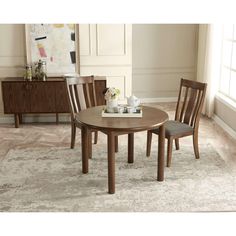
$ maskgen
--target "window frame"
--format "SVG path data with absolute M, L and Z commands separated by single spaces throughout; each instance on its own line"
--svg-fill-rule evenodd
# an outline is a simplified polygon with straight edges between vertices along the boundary
M 223 95 L 223 97 L 226 97 L 228 101 L 228 99 L 229 99 L 233 101 L 233 103 L 236 103 L 236 98 L 232 97 L 231 93 L 230 92 L 230 88 L 232 77 L 231 78 L 232 71 L 236 73 L 236 68 L 233 68 L 232 65 L 232 60 L 234 52 L 234 42 L 235 44 L 235 50 L 236 48 L 236 39 L 234 39 L 234 33 L 236 36 L 236 24 L 233 24 L 232 27 L 232 34 L 231 38 L 226 38 L 224 34 L 225 30 L 225 27 L 223 27 L 222 41 L 221 50 L 221 59 L 220 76 L 218 89 L 218 93 Z M 224 43 L 226 42 L 230 42 L 231 44 L 230 62 L 230 66 L 227 66 L 223 64 L 224 47 Z M 222 72 L 223 68 L 229 70 L 230 73 L 228 85 L 227 92 L 223 91 L 222 86 L 221 86 L 223 78 L 222 76 Z M 235 56 L 236 54 L 236 49 L 235 51 Z M 220 97 L 222 98 L 222 96 Z

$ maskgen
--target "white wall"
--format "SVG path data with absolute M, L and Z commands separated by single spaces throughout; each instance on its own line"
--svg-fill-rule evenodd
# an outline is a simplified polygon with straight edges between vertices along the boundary
M 157 98 L 176 97 L 179 89 L 179 82 L 181 77 L 188 79 L 195 79 L 196 71 L 198 25 L 184 24 L 175 24 L 170 25 L 166 24 L 134 24 L 133 27 L 133 93 L 140 98 Z
M 225 123 L 223 127 L 223 129 L 225 125 L 228 126 L 227 130 L 225 131 L 232 129 L 232 131 L 230 132 L 231 136 L 233 132 L 235 137 L 236 137 L 236 110 L 235 105 L 236 104 L 232 105 L 223 99 L 222 99 L 219 97 L 218 96 L 215 100 L 214 108 L 214 112 L 217 117 L 219 118 Z
M 0 24 L 0 80 L 5 77 L 14 76 L 22 76 L 23 70 L 23 68 L 26 62 L 25 46 L 25 42 L 24 25 L 16 24 Z M 3 114 L 3 110 L 2 99 L 1 88 L 0 90 L 0 115 Z

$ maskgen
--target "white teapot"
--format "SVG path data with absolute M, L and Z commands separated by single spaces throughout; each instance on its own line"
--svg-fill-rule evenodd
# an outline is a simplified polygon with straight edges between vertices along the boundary
M 132 107 L 136 107 L 140 105 L 140 99 L 139 99 L 135 96 L 133 95 L 128 98 L 127 99 L 128 105 Z

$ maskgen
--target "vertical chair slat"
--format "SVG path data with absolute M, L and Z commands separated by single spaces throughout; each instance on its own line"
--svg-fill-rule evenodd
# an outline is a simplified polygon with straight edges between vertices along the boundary
M 188 92 L 189 88 L 187 86 L 185 93 L 184 99 L 182 107 L 179 121 L 182 122 L 185 110 L 188 96 Z
M 196 101 L 195 106 L 193 110 L 193 112 L 190 123 L 190 126 L 193 126 L 194 122 L 196 118 L 198 108 L 200 105 L 201 98 L 202 92 L 201 90 L 198 90 L 197 98 Z
M 184 79 L 181 79 L 180 87 L 179 92 L 178 99 L 177 103 L 175 116 L 175 120 L 179 120 L 180 116 L 179 118 L 180 112 L 180 104 L 182 93 L 182 80 Z
M 75 115 L 74 108 L 73 107 L 73 103 L 72 99 L 70 95 L 70 87 L 72 87 L 68 84 L 67 84 L 66 88 L 68 100 L 70 105 L 69 108 L 70 106 L 71 118 L 74 119 Z
M 79 100 L 80 106 L 80 110 L 83 110 L 87 108 L 85 95 L 83 87 L 83 84 L 80 84 L 77 86 L 78 90 Z
M 184 117 L 184 123 L 189 124 L 191 116 L 192 116 L 193 108 L 195 104 L 196 101 L 194 100 L 196 99 L 197 91 L 196 89 L 191 89 L 190 96 L 188 101 L 187 106 Z
M 95 82 L 93 79 L 92 86 L 92 90 L 94 102 L 94 106 L 97 106 L 97 100 L 95 90 Z
M 202 109 L 203 103 L 205 98 L 206 92 L 206 85 L 205 87 L 201 92 L 200 100 L 199 105 L 197 108 L 195 119 L 193 125 L 194 128 L 199 125 L 200 112 Z
M 78 86 L 80 85 L 76 86 L 78 85 L 74 85 L 74 88 L 75 92 L 74 90 L 75 94 L 75 98 L 77 106 L 78 112 L 81 111 L 80 98 L 79 100 Z
M 73 95 L 72 89 L 73 91 L 73 85 L 69 85 L 69 93 L 71 101 L 71 107 L 73 111 L 73 113 L 76 113 L 75 105 L 73 97 L 72 93 Z
M 88 107 L 91 107 L 91 101 L 89 88 L 89 84 L 86 83 L 85 85 L 87 97 L 88 105 Z
M 74 106 L 74 109 L 77 114 L 79 110 L 78 109 L 76 98 L 75 94 L 76 86 L 77 85 L 72 85 L 72 87 L 71 94 Z

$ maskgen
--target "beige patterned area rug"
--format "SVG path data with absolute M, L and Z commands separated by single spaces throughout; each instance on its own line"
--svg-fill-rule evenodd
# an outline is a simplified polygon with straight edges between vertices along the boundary
M 56 148 L 34 148 L 10 150 L 7 156 L 0 164 L 0 211 L 28 212 L 69 211 L 79 212 L 110 211 L 118 212 L 123 211 L 142 211 L 180 212 L 185 211 L 189 212 L 196 211 L 236 211 L 236 174 L 220 157 L 210 145 L 201 148 L 201 160 L 194 159 L 192 147 L 184 146 L 178 151 L 173 151 L 173 162 L 171 168 L 165 168 L 165 182 L 156 182 L 156 144 L 153 148 L 152 157 L 146 158 L 145 154 L 145 143 L 135 148 L 135 164 L 127 164 L 127 145 L 121 145 L 116 156 L 116 193 L 112 195 L 107 194 L 107 169 L 106 146 L 105 141 L 93 146 L 93 159 L 89 162 L 90 170 L 88 175 L 81 174 L 81 154 L 79 145 L 73 150 L 66 147 Z

